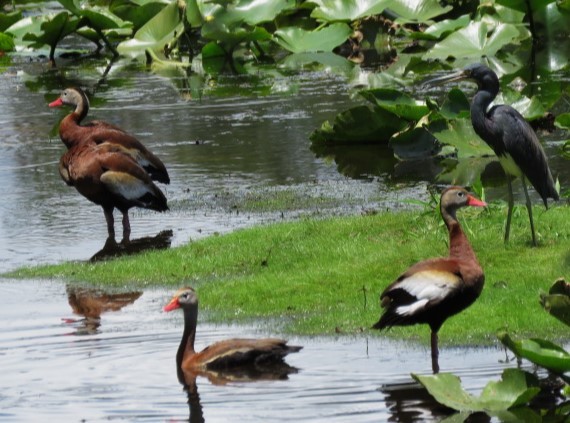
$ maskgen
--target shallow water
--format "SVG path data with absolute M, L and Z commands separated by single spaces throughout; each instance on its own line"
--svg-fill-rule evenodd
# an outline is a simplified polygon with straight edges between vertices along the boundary
M 318 158 L 310 151 L 309 134 L 323 122 L 356 103 L 345 80 L 330 73 L 305 73 L 262 82 L 255 78 L 226 77 L 214 82 L 217 88 L 241 88 L 238 93 L 223 95 L 208 91 L 200 100 L 184 101 L 174 80 L 160 77 L 136 68 L 115 67 L 104 81 L 80 65 L 68 64 L 65 71 L 50 71 L 35 62 L 0 75 L 0 180 L 4 189 L 0 213 L 0 273 L 24 265 L 90 259 L 105 245 L 106 229 L 102 211 L 61 182 L 56 165 L 65 148 L 56 136 L 50 139 L 48 133 L 67 111 L 53 111 L 46 106 L 64 86 L 79 85 L 95 91 L 89 118 L 107 120 L 130 131 L 166 162 L 173 183 L 164 187 L 172 211 L 162 214 L 135 210 L 131 211 L 132 239 L 151 237 L 171 230 L 172 235 L 164 245 L 178 245 L 210 234 L 308 213 L 315 216 L 399 207 L 407 198 L 426 198 L 425 181 L 433 177 L 434 168 L 395 163 L 377 150 L 373 155 L 383 160 L 379 169 L 346 169 L 339 159 Z M 58 282 L 0 280 L 0 420 L 11 421 L 135 421 L 184 421 L 190 417 L 186 393 L 177 381 L 174 357 L 181 332 L 182 316 L 160 312 L 171 292 L 151 289 L 126 298 L 122 308 L 102 314 L 101 321 L 72 313 L 78 299 L 75 287 Z M 289 356 L 287 361 L 300 370 L 285 381 L 263 381 L 216 386 L 203 378 L 197 379 L 200 404 L 193 404 L 193 421 L 201 413 L 208 422 L 225 421 L 437 421 L 448 414 L 413 383 L 409 373 L 431 374 L 431 363 L 427 346 L 376 338 L 342 336 L 337 338 L 292 338 L 289 342 L 305 346 L 300 353 Z M 505 352 L 497 348 L 441 348 L 440 369 L 461 375 L 465 388 L 475 393 L 514 362 L 504 363 Z M 308 210 L 288 209 L 267 213 L 245 212 L 235 205 L 252 192 L 270 195 L 291 189 L 312 199 L 335 199 L 337 204 L 322 211 L 318 202 Z M 199 325 L 198 348 L 227 337 L 276 335 L 265 328 L 215 326 Z M 503 195 L 504 187 L 488 191 L 489 199 Z M 553 166 L 568 172 L 561 159 L 554 159 Z M 96 303 L 81 312 L 97 314 Z M 259 96 L 270 85 L 272 94 Z M 356 178 L 341 175 L 339 167 Z M 410 179 L 410 174 L 420 171 L 420 176 Z
M 300 352 L 287 356 L 287 362 L 300 370 L 286 380 L 246 382 L 215 385 L 201 376 L 197 381 L 199 403 L 194 402 L 191 416 L 187 395 L 177 380 L 174 357 L 182 331 L 182 313 L 162 313 L 161 309 L 172 293 L 158 289 L 146 290 L 131 303 L 126 301 L 120 310 L 103 313 L 97 327 L 73 312 L 69 300 L 79 288 L 57 282 L 35 281 L 2 281 L 0 286 L 0 341 L 3 347 L 0 353 L 0 420 L 13 422 L 48 421 L 186 421 L 190 417 L 196 419 L 200 410 L 206 422 L 238 421 L 244 422 L 293 421 L 317 422 L 322 421 L 437 421 L 449 414 L 412 381 L 410 373 L 431 374 L 431 366 L 428 348 L 377 338 L 357 337 L 319 338 L 291 337 L 288 343 L 305 347 Z M 514 366 L 515 362 L 504 363 L 505 352 L 496 348 L 442 348 L 440 357 L 441 371 L 450 371 L 460 376 L 465 389 L 477 394 L 489 380 L 498 378 L 504 368 Z M 274 335 L 258 328 L 218 326 L 200 323 L 197 338 L 197 348 L 228 337 L 260 337 Z

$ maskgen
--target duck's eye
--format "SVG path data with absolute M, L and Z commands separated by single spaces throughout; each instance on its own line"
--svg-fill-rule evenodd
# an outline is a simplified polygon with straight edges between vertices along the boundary
M 465 193 L 461 191 L 459 192 L 458 193 L 459 198 L 460 197 L 464 197 L 465 195 Z

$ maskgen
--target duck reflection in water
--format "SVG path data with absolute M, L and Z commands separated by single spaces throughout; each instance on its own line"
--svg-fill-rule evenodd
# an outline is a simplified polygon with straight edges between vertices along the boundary
M 115 258 L 127 255 L 132 255 L 140 253 L 147 250 L 158 250 L 170 248 L 172 240 L 173 232 L 172 230 L 164 230 L 153 236 L 143 237 L 131 240 L 127 243 L 117 243 L 114 238 L 107 238 L 105 243 L 102 249 L 93 255 L 90 259 L 91 262 L 103 261 L 108 259 Z
M 183 288 L 177 292 L 163 310 L 168 312 L 179 308 L 183 310 L 184 316 L 184 332 L 176 356 L 176 364 L 178 380 L 184 387 L 187 393 L 191 422 L 203 422 L 204 418 L 196 381 L 198 376 L 206 377 L 213 385 L 224 385 L 235 383 L 275 380 L 287 380 L 289 374 L 297 373 L 298 369 L 287 364 L 283 359 L 287 354 L 300 351 L 303 347 L 286 345 L 288 341 L 276 338 L 254 339 L 231 339 L 217 342 L 197 353 L 194 348 L 198 310 L 198 298 L 193 288 Z
M 74 314 L 83 316 L 83 319 L 63 319 L 65 323 L 74 324 L 76 325 L 75 335 L 91 335 L 99 333 L 99 327 L 101 323 L 101 314 L 111 311 L 119 311 L 124 307 L 135 302 L 142 294 L 142 291 L 124 292 L 118 292 L 112 293 L 103 291 L 103 290 L 71 285 L 67 285 L 66 289 L 68 300 Z

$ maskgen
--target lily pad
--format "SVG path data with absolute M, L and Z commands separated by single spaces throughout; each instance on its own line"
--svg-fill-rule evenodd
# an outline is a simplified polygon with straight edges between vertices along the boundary
M 450 5 L 443 7 L 440 5 L 438 0 L 417 0 L 413 1 L 405 0 L 395 0 L 388 8 L 399 16 L 396 21 L 401 23 L 416 22 L 425 23 L 436 17 L 446 13 L 453 9 Z
M 471 17 L 468 15 L 464 15 L 456 19 L 447 19 L 436 23 L 430 26 L 423 32 L 412 32 L 409 38 L 416 39 L 433 40 L 433 41 L 441 39 L 453 32 L 457 31 L 461 28 L 466 27 L 471 21 Z
M 570 113 L 563 113 L 559 115 L 558 115 L 555 120 L 555 126 L 559 128 L 566 129 L 570 129 Z
M 92 5 L 84 8 L 79 0 L 58 0 L 65 8 L 78 17 L 84 17 L 87 21 L 87 25 L 97 31 L 101 31 L 118 28 L 127 28 L 132 26 L 132 24 L 123 20 L 105 8 Z
M 441 115 L 447 119 L 468 118 L 470 119 L 470 103 L 467 97 L 462 90 L 456 88 L 452 88 L 449 92 L 439 112 Z
M 323 51 L 324 52 L 329 52 L 346 40 L 353 31 L 346 23 L 336 23 L 317 30 L 309 31 L 296 27 L 282 28 L 274 32 L 274 38 L 275 42 L 284 48 L 294 53 L 313 52 Z
M 126 21 L 132 22 L 134 31 L 138 31 L 141 27 L 164 8 L 169 2 L 164 0 L 150 0 L 152 1 L 144 0 L 121 0 L 112 2 L 110 7 L 110 11 L 122 19 Z M 189 0 L 188 3 L 192 3 Z
M 273 20 L 286 9 L 293 9 L 295 6 L 295 0 L 238 0 L 231 11 L 236 15 L 236 20 L 242 21 L 253 26 L 263 22 L 269 22 Z
M 468 26 L 453 33 L 437 44 L 422 57 L 425 59 L 436 59 L 445 60 L 450 57 L 456 58 L 461 57 L 478 58 L 482 56 L 494 56 L 501 48 L 514 42 L 519 36 L 519 30 L 515 25 L 509 24 L 501 24 L 495 27 L 492 33 L 487 37 L 489 29 L 484 22 L 471 22 Z
M 174 1 L 163 9 L 136 32 L 133 38 L 123 42 L 118 45 L 117 50 L 123 54 L 139 54 L 143 52 L 147 49 L 161 49 L 183 31 L 183 24 L 179 9 L 178 2 Z
M 380 14 L 394 3 L 394 0 L 314 0 L 310 1 L 318 6 L 311 12 L 311 17 L 324 22 L 351 21 L 366 17 Z
M 375 88 L 377 89 L 372 89 L 360 91 L 359 94 L 377 106 L 390 112 L 404 119 L 409 120 L 416 121 L 426 115 L 429 111 L 428 107 L 424 101 L 416 100 L 404 93 L 398 90 L 385 88 Z
M 53 59 L 53 55 L 56 45 L 64 38 L 75 31 L 80 23 L 79 18 L 71 16 L 68 12 L 61 12 L 54 16 L 48 16 L 40 27 L 40 33 L 27 33 L 23 38 L 24 41 L 31 41 L 30 47 L 35 48 L 41 47 L 47 45 L 51 47 L 50 55 L 50 59 Z
M 548 4 L 556 2 L 556 0 L 502 0 L 496 0 L 497 4 L 505 6 L 512 9 L 527 13 L 533 13 L 540 9 L 545 8 Z M 529 5 L 530 7 L 531 10 L 529 10 Z
M 570 371 L 570 354 L 559 346 L 549 341 L 535 338 L 531 339 L 524 339 L 519 341 L 515 341 L 510 337 L 506 331 L 500 331 L 497 335 L 501 342 L 518 356 L 526 359 L 540 366 L 557 373 L 564 373 Z
M 529 98 L 520 94 L 520 93 L 514 90 L 506 89 L 499 93 L 499 94 L 494 101 L 494 104 L 507 104 L 514 108 L 527 120 L 534 120 L 543 117 L 545 110 L 540 101 L 535 97 Z
M 470 119 L 465 118 L 463 119 L 454 119 L 447 121 L 446 126 L 429 127 L 430 132 L 440 143 L 452 146 L 456 149 L 457 158 L 477 157 L 494 156 L 494 151 L 475 133 Z
M 15 44 L 12 36 L 0 32 L 0 52 L 9 52 L 14 50 L 15 48 Z
M 390 145 L 394 151 L 394 155 L 400 160 L 414 160 L 436 156 L 439 152 L 441 147 L 437 142 L 436 138 L 426 129 L 422 127 L 415 127 L 408 130 L 397 133 L 390 139 Z
M 457 376 L 449 373 L 442 373 L 432 376 L 425 376 L 412 374 L 413 378 L 424 386 L 433 397 L 440 403 L 448 407 L 461 412 L 473 412 L 478 411 L 499 412 L 527 404 L 541 389 L 532 385 L 536 382 L 530 374 L 518 369 L 507 369 L 503 371 L 501 380 L 489 382 L 478 398 L 468 393 L 462 388 L 460 380 Z
M 314 131 L 310 138 L 314 144 L 343 144 L 356 142 L 361 143 L 378 143 L 387 142 L 391 135 L 403 129 L 407 123 L 395 115 L 385 110 L 378 108 L 371 109 L 367 106 L 358 106 L 340 113 L 335 118 L 334 122 L 325 121 L 320 129 Z
M 17 12 L 7 13 L 0 13 L 0 32 L 3 32 L 12 25 L 22 19 L 22 12 L 20 11 L 15 11 Z
M 558 279 L 550 289 L 548 294 L 541 294 L 540 298 L 540 302 L 544 309 L 559 320 L 569 326 L 570 326 L 570 284 L 563 279 Z

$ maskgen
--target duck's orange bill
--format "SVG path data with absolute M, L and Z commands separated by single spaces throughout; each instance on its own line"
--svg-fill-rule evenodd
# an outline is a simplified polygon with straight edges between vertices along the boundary
M 179 298 L 173 298 L 168 304 L 163 307 L 163 311 L 168 312 L 176 309 L 180 307 L 180 305 L 178 299 Z
M 58 99 L 48 104 L 49 107 L 59 107 L 63 105 L 63 102 L 61 98 L 58 98 Z
M 478 199 L 472 196 L 468 196 L 468 200 L 467 204 L 468 206 L 483 207 L 487 206 L 487 203 Z

